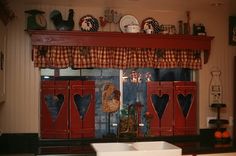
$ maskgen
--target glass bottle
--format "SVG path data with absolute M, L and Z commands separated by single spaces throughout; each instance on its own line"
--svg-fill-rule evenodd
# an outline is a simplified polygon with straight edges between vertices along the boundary
M 222 89 L 221 78 L 220 80 L 221 71 L 217 70 L 215 70 L 211 72 L 212 77 L 210 83 L 210 94 L 209 92 L 210 98 L 210 104 L 217 103 L 222 103 L 223 90 Z
M 178 20 L 179 26 L 179 34 L 183 34 L 183 21 L 181 19 L 179 22 Z

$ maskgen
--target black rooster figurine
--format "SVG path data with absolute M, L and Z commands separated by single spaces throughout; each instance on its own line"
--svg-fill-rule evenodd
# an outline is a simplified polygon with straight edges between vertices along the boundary
M 73 9 L 69 9 L 69 13 L 68 18 L 67 20 L 63 20 L 62 17 L 61 12 L 57 10 L 53 10 L 50 15 L 50 19 L 52 20 L 54 25 L 56 29 L 61 31 L 65 30 L 66 31 L 73 30 L 74 26 L 74 21 L 73 19 L 74 13 Z

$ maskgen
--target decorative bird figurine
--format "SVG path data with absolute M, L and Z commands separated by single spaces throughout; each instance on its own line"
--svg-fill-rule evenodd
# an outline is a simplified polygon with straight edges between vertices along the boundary
M 67 20 L 63 20 L 61 12 L 57 10 L 53 10 L 50 15 L 50 19 L 52 20 L 54 25 L 56 29 L 61 31 L 65 30 L 66 31 L 73 30 L 74 26 L 74 21 L 73 19 L 74 13 L 73 9 L 69 9 L 69 13 L 68 18 Z
M 99 27 L 99 23 L 98 20 L 91 15 L 87 15 L 82 17 L 81 18 L 79 22 L 79 25 L 82 31 L 93 32 L 94 32 L 98 31 Z
M 100 16 L 99 19 L 101 28 L 103 29 L 108 22 L 109 21 L 106 21 L 104 17 Z

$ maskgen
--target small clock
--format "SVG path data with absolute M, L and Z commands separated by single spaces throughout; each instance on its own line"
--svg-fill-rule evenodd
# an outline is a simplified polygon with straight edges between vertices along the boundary
M 42 14 L 37 14 L 36 16 L 35 14 L 36 24 L 37 24 L 42 28 L 46 28 L 47 24 L 47 22 L 45 18 Z
M 27 29 L 30 30 L 39 30 L 46 29 L 47 25 L 47 22 L 43 14 L 44 14 L 44 12 L 39 10 L 34 10 L 36 9 L 32 10 L 29 10 L 24 12 L 30 14 L 27 19 Z

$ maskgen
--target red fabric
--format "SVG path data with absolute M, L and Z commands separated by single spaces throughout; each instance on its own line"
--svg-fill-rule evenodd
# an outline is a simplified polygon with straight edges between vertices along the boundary
M 130 68 L 180 68 L 201 69 L 202 66 L 201 55 L 200 51 L 186 50 L 162 49 L 136 48 L 120 48 L 98 47 L 83 47 L 61 46 L 33 46 L 32 52 L 33 54 L 33 59 L 35 67 L 44 68 L 65 68 L 69 67 L 76 68 L 117 68 L 121 69 Z

